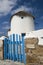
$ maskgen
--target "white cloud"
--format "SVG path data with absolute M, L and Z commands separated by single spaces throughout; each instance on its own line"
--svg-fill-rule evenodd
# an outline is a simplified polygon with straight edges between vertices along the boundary
M 3 15 L 4 15 L 8 14 L 11 10 L 16 4 L 17 0 L 0 0 L 0 16 Z
M 5 21 L 1 24 L 8 24 L 10 22 L 7 21 Z
M 33 13 L 31 12 L 33 12 L 33 8 L 32 7 L 20 6 L 22 7 L 17 8 L 19 9 L 13 10 L 11 14 L 13 14 L 19 11 L 25 11 Z
M 3 34 L 5 32 L 0 32 L 0 34 Z
M 6 26 L 1 29 L 5 29 L 7 30 L 11 27 L 10 26 L 6 25 L 8 26 Z

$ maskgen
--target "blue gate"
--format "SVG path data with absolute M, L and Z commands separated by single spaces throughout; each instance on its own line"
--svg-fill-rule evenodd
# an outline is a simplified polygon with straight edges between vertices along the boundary
M 17 61 L 22 62 L 26 64 L 26 59 L 25 50 L 24 39 L 24 35 L 22 33 L 22 36 L 21 36 L 17 34 L 13 34 L 11 35 L 7 38 L 4 39 L 4 59 L 7 59 Z

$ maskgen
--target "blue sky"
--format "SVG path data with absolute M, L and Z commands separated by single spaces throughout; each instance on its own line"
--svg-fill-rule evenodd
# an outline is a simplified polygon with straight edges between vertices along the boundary
M 25 10 L 27 12 L 29 12 L 35 16 L 35 30 L 42 29 L 43 29 L 43 0 L 0 0 L 0 36 L 5 35 L 7 35 L 7 32 L 10 27 L 10 17 L 15 13 L 18 11 Z

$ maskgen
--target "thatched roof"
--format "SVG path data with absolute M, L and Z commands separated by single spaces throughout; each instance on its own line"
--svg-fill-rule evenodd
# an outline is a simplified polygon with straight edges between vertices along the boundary
M 20 11 L 16 13 L 13 15 L 24 16 L 29 16 L 35 18 L 33 15 L 24 11 Z
M 28 16 L 32 17 L 34 19 L 36 18 L 30 13 L 28 13 L 24 11 L 20 11 L 16 13 L 15 13 L 11 16 L 10 20 L 11 22 L 11 19 L 14 18 L 12 17 L 16 15 L 19 16 L 26 16 L 24 17 Z

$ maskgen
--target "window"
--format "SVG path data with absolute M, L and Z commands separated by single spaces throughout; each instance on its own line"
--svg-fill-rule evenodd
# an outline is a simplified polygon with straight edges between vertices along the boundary
M 25 17 L 21 16 L 21 20 L 22 19 Z
M 40 38 L 43 39 L 43 37 Z

